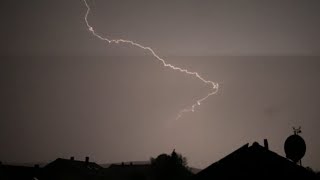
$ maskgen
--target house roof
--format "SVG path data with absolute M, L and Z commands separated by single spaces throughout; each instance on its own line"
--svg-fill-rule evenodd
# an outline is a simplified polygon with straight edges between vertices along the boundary
M 292 179 L 299 178 L 305 179 L 308 178 L 313 178 L 313 174 L 307 170 L 303 167 L 298 165 L 291 161 L 277 154 L 262 146 L 256 142 L 251 146 L 246 144 L 222 159 L 214 163 L 202 171 L 195 175 L 195 179 L 203 179 L 226 178 L 236 177 L 253 178 L 276 178 L 281 177 L 294 178 Z
M 44 171 L 45 175 L 49 176 L 65 174 L 73 174 L 81 176 L 92 176 L 101 175 L 101 171 L 103 168 L 97 164 L 93 162 L 80 161 L 76 160 L 58 158 L 44 167 Z
M 44 168 L 60 167 L 67 168 L 75 168 L 91 170 L 98 170 L 103 168 L 97 164 L 93 162 L 88 162 L 76 160 L 66 159 L 59 158 L 45 166 Z

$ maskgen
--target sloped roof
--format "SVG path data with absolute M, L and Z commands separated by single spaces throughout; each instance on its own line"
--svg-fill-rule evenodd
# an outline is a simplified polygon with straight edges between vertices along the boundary
M 297 165 L 291 161 L 271 151 L 255 142 L 252 146 L 246 144 L 224 158 L 211 165 L 194 176 L 195 179 L 204 180 L 208 179 L 223 178 L 234 178 L 239 177 L 252 179 L 255 178 L 261 179 L 266 178 L 275 178 L 284 177 L 294 179 L 300 178 L 301 179 L 311 179 L 315 176 L 307 170 L 301 166 Z
M 89 162 L 74 160 L 58 158 L 54 161 L 50 163 L 43 168 L 48 169 L 53 169 L 51 168 L 58 169 L 66 169 L 70 170 L 72 169 L 74 170 L 97 171 L 102 169 L 102 167 L 97 164 L 93 162 Z
M 98 179 L 103 176 L 103 172 L 102 170 L 103 168 L 97 164 L 93 162 L 89 162 L 74 160 L 58 158 L 43 168 L 43 172 L 42 177 L 44 179 L 48 179 L 52 180 L 57 179 L 68 179 L 72 180 L 75 179 L 80 180 L 89 179 L 91 180 Z

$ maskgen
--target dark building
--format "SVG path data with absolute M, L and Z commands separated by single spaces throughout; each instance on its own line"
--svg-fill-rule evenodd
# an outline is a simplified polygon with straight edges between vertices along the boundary
M 87 156 L 85 160 L 85 161 L 74 160 L 73 156 L 69 159 L 65 159 L 59 158 L 45 166 L 42 171 L 41 179 L 50 180 L 90 180 L 103 179 L 102 169 L 104 169 L 102 167 L 97 164 L 93 162 L 89 162 L 89 158 Z
M 76 160 L 72 157 L 68 159 L 59 158 L 43 167 L 36 166 L 32 167 L 6 165 L 0 164 L 0 180 L 165 180 L 174 180 L 178 179 L 193 180 L 235 179 L 301 179 L 306 180 L 319 179 L 319 174 L 317 175 L 309 169 L 301 166 L 296 163 L 269 150 L 268 143 L 265 139 L 264 147 L 255 142 L 250 146 L 247 144 L 220 160 L 214 163 L 205 169 L 194 175 L 190 172 L 190 168 L 186 167 L 182 156 L 173 151 L 171 155 L 163 154 L 154 159 L 152 158 L 150 163 L 139 164 L 131 163 L 111 164 L 107 169 L 93 162 L 90 162 L 88 157 L 83 161 Z
M 39 176 L 41 172 L 41 169 L 37 165 L 33 167 L 21 166 L 8 165 L 4 165 L 0 164 L 0 179 L 3 180 L 36 180 Z
M 303 167 L 298 165 L 290 160 L 279 155 L 269 150 L 267 141 L 265 141 L 265 147 L 261 146 L 256 142 L 251 145 L 250 147 L 248 143 L 227 156 L 215 163 L 214 163 L 194 176 L 193 179 L 196 180 L 231 179 L 277 179 L 281 178 L 290 179 L 316 179 L 315 174 Z
M 149 180 L 154 179 L 154 176 L 152 172 L 152 168 L 150 164 L 135 164 L 131 163 L 127 164 L 121 163 L 123 164 L 113 164 L 108 168 L 105 169 L 104 172 L 106 179 L 111 180 Z

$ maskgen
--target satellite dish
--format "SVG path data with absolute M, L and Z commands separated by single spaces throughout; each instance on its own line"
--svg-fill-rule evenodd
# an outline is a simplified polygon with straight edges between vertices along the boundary
M 302 132 L 301 131 L 299 127 L 299 129 L 295 129 L 294 127 L 294 135 L 289 136 L 286 140 L 285 143 L 284 147 L 286 155 L 286 157 L 296 163 L 300 161 L 301 159 L 305 154 L 306 150 L 306 146 L 305 142 L 302 137 L 297 134 Z

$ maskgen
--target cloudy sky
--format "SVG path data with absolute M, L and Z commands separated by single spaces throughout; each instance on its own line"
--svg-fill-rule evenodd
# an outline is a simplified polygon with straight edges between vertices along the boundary
M 190 0 L 186 1 L 114 0 L 87 0 L 92 9 L 88 19 L 98 34 L 111 39 L 121 38 L 132 40 L 151 47 L 168 62 L 180 67 L 199 72 L 205 78 L 220 84 L 219 92 L 206 101 L 192 113 L 185 114 L 181 119 L 175 120 L 177 113 L 182 109 L 191 106 L 197 99 L 206 95 L 211 90 L 196 78 L 164 67 L 150 53 L 128 45 L 110 45 L 92 36 L 85 25 L 84 16 L 87 9 L 82 1 L 7 1 L 2 3 L 1 7 L 0 51 L 1 55 L 0 66 L 0 145 L 0 162 L 29 162 L 50 161 L 56 158 L 74 156 L 79 160 L 89 155 L 92 160 L 99 162 L 113 162 L 147 160 L 161 153 L 170 153 L 174 148 L 187 157 L 191 166 L 203 168 L 230 153 L 245 143 L 257 141 L 261 144 L 266 137 L 269 141 L 270 149 L 284 156 L 283 143 L 292 132 L 292 126 L 302 126 L 302 135 L 307 145 L 307 152 L 302 161 L 304 165 L 320 170 L 320 145 L 319 141 L 320 115 L 320 78 L 320 1 L 289 0 L 277 1 L 234 1 Z

